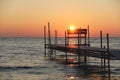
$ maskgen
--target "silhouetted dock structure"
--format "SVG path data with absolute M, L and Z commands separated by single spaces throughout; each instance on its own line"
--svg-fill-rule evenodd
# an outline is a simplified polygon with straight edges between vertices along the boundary
M 102 35 L 102 31 L 100 31 L 100 47 L 92 47 L 90 44 L 89 27 L 89 25 L 87 29 L 85 29 L 79 28 L 72 31 L 73 30 L 67 29 L 67 31 L 65 31 L 65 36 L 64 40 L 65 38 L 64 44 L 58 44 L 57 41 L 58 37 L 57 39 L 57 32 L 55 29 L 55 42 L 53 45 L 51 42 L 51 38 L 50 25 L 48 22 L 48 37 L 46 34 L 46 28 L 44 25 L 44 45 L 45 51 L 44 55 L 49 57 L 50 59 L 54 59 L 56 55 L 56 51 L 65 52 L 65 62 L 66 64 L 71 63 L 73 62 L 69 62 L 69 58 L 68 58 L 70 53 L 77 55 L 77 64 L 80 66 L 84 64 L 84 66 L 87 65 L 88 60 L 90 59 L 89 57 L 101 58 L 100 59 L 100 64 L 99 68 L 100 67 L 102 71 L 100 72 L 104 73 L 108 73 L 108 79 L 110 80 L 110 60 L 120 60 L 120 50 L 116 49 L 109 49 L 109 36 L 108 32 L 106 35 L 107 45 L 106 49 L 104 46 L 103 48 Z M 77 43 L 75 44 L 70 44 L 69 39 L 70 39 L 73 38 L 77 39 Z M 81 56 L 83 60 L 81 62 Z

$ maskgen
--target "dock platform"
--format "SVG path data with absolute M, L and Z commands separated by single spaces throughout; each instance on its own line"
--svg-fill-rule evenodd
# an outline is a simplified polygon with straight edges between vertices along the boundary
M 79 45 L 76 45 L 72 44 L 74 45 L 69 45 L 65 46 L 65 44 L 50 44 L 52 45 L 46 44 L 46 48 L 53 49 L 58 51 L 67 52 L 74 52 L 74 54 L 80 54 L 79 55 L 83 56 L 85 54 L 79 53 L 78 52 L 78 50 L 81 51 L 85 51 L 89 52 L 85 55 L 87 56 L 99 58 L 102 58 L 101 54 L 103 53 L 107 53 L 107 49 L 103 48 L 94 47 L 86 46 L 82 46 L 84 45 L 79 46 L 79 49 L 78 46 Z M 116 49 L 110 49 L 109 51 L 111 61 L 112 60 L 120 60 L 120 50 Z M 105 58 L 107 58 L 106 56 Z
M 72 31 L 68 29 L 67 30 L 66 32 L 65 30 L 65 36 L 64 40 L 65 38 L 64 44 L 58 44 L 57 41 L 58 40 L 57 37 L 57 32 L 55 29 L 55 42 L 53 45 L 51 42 L 51 38 L 50 25 L 48 22 L 48 37 L 46 34 L 46 28 L 44 25 L 44 55 L 49 57 L 51 59 L 55 58 L 56 54 L 56 51 L 64 52 L 65 54 L 65 60 L 66 64 L 69 63 L 68 57 L 70 56 L 67 56 L 71 53 L 77 55 L 77 62 L 78 60 L 77 64 L 80 65 L 81 63 L 81 57 L 84 58 L 82 62 L 86 66 L 88 61 L 88 57 L 92 57 L 99 58 L 100 60 L 100 67 L 102 71 L 102 72 L 107 73 L 108 73 L 108 79 L 110 80 L 111 73 L 110 68 L 110 60 L 120 60 L 120 50 L 118 49 L 110 49 L 109 46 L 109 35 L 107 32 L 106 36 L 106 40 L 107 44 L 106 49 L 104 46 L 103 48 L 102 32 L 101 30 L 100 33 L 100 47 L 92 47 L 90 43 L 89 28 L 89 27 L 88 25 L 88 29 L 84 29 L 80 28 L 76 29 L 73 31 Z M 77 43 L 76 44 L 72 44 L 68 41 L 72 38 L 73 38 L 77 40 Z

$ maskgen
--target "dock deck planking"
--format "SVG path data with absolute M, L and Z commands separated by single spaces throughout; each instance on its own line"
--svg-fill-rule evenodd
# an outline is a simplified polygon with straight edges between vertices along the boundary
M 88 56 L 100 58 L 100 56 L 97 56 L 100 55 L 102 53 L 107 53 L 107 49 L 103 48 L 93 47 L 85 46 L 81 45 L 80 47 L 79 45 L 79 50 L 88 51 L 89 51 L 89 54 L 87 54 Z M 77 52 L 78 50 L 78 45 L 67 45 L 67 46 L 66 48 L 65 44 L 50 44 L 52 45 L 46 44 L 48 49 L 49 48 L 56 50 L 65 52 L 65 51 L 69 52 L 70 51 Z M 110 49 L 109 52 L 111 56 L 111 59 L 116 59 L 120 60 L 120 50 L 114 49 Z M 95 57 L 94 53 L 96 52 L 97 54 Z M 77 54 L 77 53 L 76 52 L 76 54 Z

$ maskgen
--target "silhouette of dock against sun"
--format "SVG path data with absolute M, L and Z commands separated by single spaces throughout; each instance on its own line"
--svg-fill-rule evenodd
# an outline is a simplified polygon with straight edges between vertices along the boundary
M 109 36 L 108 32 L 106 35 L 107 45 L 106 49 L 104 46 L 103 48 L 102 37 L 102 31 L 100 31 L 100 48 L 98 47 L 94 47 L 90 46 L 89 28 L 89 27 L 88 25 L 88 29 L 84 29 L 80 28 L 73 30 L 67 29 L 67 31 L 65 31 L 65 40 L 64 44 L 57 44 L 57 32 L 55 29 L 55 43 L 53 44 L 51 44 L 51 38 L 50 25 L 48 22 L 48 38 L 46 37 L 46 28 L 44 25 L 44 48 L 45 52 L 44 50 L 44 55 L 50 58 L 50 59 L 54 59 L 56 55 L 56 51 L 65 52 L 65 62 L 66 64 L 71 63 L 72 63 L 75 61 L 71 62 L 69 61 L 69 57 L 68 59 L 70 53 L 77 55 L 77 64 L 80 66 L 84 64 L 84 67 L 89 65 L 87 65 L 88 59 L 88 57 L 93 57 L 102 59 L 100 61 L 100 67 L 102 71 L 100 72 L 104 73 L 108 73 L 108 79 L 110 80 L 110 72 L 111 74 L 110 67 L 110 60 L 120 60 L 120 50 L 114 49 L 109 49 Z M 77 44 L 70 44 L 69 39 L 70 39 L 73 38 L 77 39 Z M 83 59 L 84 58 L 82 62 L 81 61 L 81 55 Z M 46 39 L 48 39 L 48 44 L 47 42 L 46 44 L 47 40 Z M 48 50 L 48 54 L 47 52 Z M 93 68 L 95 68 L 94 66 Z

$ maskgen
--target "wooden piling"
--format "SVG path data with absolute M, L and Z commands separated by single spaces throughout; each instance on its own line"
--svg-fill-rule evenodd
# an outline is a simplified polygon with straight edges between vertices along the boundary
M 90 47 L 90 35 L 89 28 L 89 24 L 88 27 L 88 43 Z
M 53 54 L 53 50 L 51 48 L 51 36 L 50 27 L 50 23 L 48 21 L 48 38 L 49 50 L 48 54 L 51 59 L 51 55 Z
M 57 44 L 57 39 L 58 41 L 57 37 L 58 33 L 57 35 L 57 30 L 55 30 L 55 44 Z
M 44 56 L 46 56 L 46 26 L 44 26 Z
M 100 31 L 100 46 L 102 49 L 102 31 Z
M 110 80 L 111 75 L 110 74 L 110 59 L 109 46 L 109 34 L 107 32 L 106 36 L 107 34 L 107 49 L 108 61 L 108 76 L 109 80 Z
M 55 43 L 53 44 L 57 45 L 57 39 L 58 41 L 57 36 L 57 30 L 55 30 Z M 56 55 L 56 50 L 54 50 L 54 59 Z
M 65 33 L 65 48 L 66 48 L 68 44 L 67 43 L 67 39 L 66 30 Z M 65 50 L 66 61 L 66 65 L 68 61 L 67 60 L 67 50 Z
M 102 31 L 100 31 L 100 46 L 102 49 L 103 44 L 102 46 Z M 103 53 L 101 51 L 101 69 L 103 66 Z
M 85 55 L 89 52 L 85 50 L 84 51 L 84 63 L 86 66 L 87 62 L 87 55 Z
M 103 63 L 104 69 L 104 73 L 106 70 L 106 54 L 107 53 L 103 52 L 103 60 L 104 58 L 103 62 L 104 64 Z M 105 45 L 104 48 L 105 50 Z
M 50 26 L 50 25 L 48 21 L 48 41 L 51 46 L 51 37 Z
M 81 35 L 78 31 L 78 63 L 80 67 L 80 42 L 81 44 L 80 40 L 81 41 L 80 35 Z
M 82 41 L 81 37 L 81 33 L 80 31 L 78 38 L 80 39 L 78 40 L 79 42 L 80 45 Z M 81 26 L 80 29 L 81 31 Z
M 87 45 L 87 34 L 85 34 L 85 45 Z

